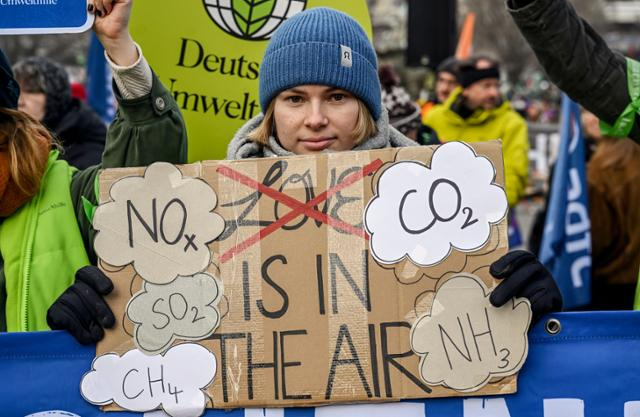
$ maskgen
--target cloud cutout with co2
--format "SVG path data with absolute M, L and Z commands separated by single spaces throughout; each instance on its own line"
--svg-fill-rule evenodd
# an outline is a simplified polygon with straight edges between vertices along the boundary
M 528 352 L 528 342 L 527 333 L 531 318 L 530 302 L 526 299 L 513 299 L 498 308 L 492 306 L 489 300 L 489 291 L 480 279 L 470 274 L 460 274 L 446 281 L 436 292 L 430 312 L 422 316 L 413 324 L 410 335 L 410 343 L 413 351 L 420 356 L 419 373 L 425 383 L 432 386 L 441 385 L 458 391 L 467 392 L 477 391 L 487 384 L 492 377 L 504 377 L 517 373 L 524 363 Z
M 220 322 L 220 314 L 217 307 L 222 295 L 222 283 L 206 273 L 201 273 L 187 277 L 181 276 L 169 284 L 161 285 L 145 282 L 141 291 L 134 295 L 128 303 L 126 309 L 128 318 L 134 323 L 134 340 L 138 348 L 148 354 L 154 354 L 160 352 L 169 346 L 177 339 L 197 341 L 204 339 L 215 331 Z
M 372 254 L 377 261 L 383 264 L 395 264 L 407 256 L 418 266 L 430 266 L 443 261 L 454 248 L 468 253 L 481 248 L 489 241 L 492 225 L 502 220 L 507 215 L 508 205 L 505 190 L 494 183 L 495 175 L 494 167 L 486 157 L 476 155 L 472 148 L 460 142 L 450 142 L 440 146 L 435 150 L 429 167 L 415 161 L 403 161 L 395 163 L 383 172 L 378 181 L 376 194 L 369 203 L 364 213 L 364 223 L 369 234 Z
M 217 362 L 213 353 L 198 344 L 186 343 L 171 348 L 163 355 L 148 356 L 136 349 L 127 352 L 121 357 L 114 353 L 105 354 L 94 359 L 91 371 L 85 374 L 81 382 L 81 393 L 88 402 L 97 405 L 106 405 L 114 402 L 119 406 L 125 409 L 139 412 L 150 411 L 160 407 L 172 417 L 197 417 L 204 413 L 207 398 L 202 390 L 212 382 L 217 370 Z
M 95 241 L 95 251 L 101 259 L 114 266 L 124 266 L 132 263 L 137 273 L 146 281 L 158 284 L 169 283 L 179 275 L 189 276 L 202 271 L 209 265 L 211 254 L 207 245 L 223 232 L 225 224 L 224 219 L 213 211 L 217 204 L 217 194 L 204 180 L 183 177 L 181 172 L 172 164 L 160 162 L 152 164 L 147 168 L 143 177 L 135 176 L 123 178 L 114 183 L 110 190 L 110 202 L 100 205 L 94 215 L 93 226 L 98 231 Z

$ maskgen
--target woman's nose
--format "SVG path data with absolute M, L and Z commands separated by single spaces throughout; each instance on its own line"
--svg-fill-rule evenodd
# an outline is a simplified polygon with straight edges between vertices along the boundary
M 322 103 L 311 101 L 309 106 L 308 111 L 305 122 L 308 127 L 315 129 L 325 126 L 328 122 L 328 119 L 326 115 L 325 110 L 322 105 Z

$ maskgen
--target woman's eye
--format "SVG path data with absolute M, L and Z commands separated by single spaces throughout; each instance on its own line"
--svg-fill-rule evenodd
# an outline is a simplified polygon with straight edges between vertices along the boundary
M 343 101 L 346 97 L 346 95 L 342 93 L 336 93 L 331 95 L 331 100 L 334 101 Z
M 293 104 L 297 104 L 302 102 L 303 100 L 301 96 L 287 96 L 285 100 Z

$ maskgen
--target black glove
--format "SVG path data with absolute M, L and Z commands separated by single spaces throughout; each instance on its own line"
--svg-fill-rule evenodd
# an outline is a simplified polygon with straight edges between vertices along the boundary
M 531 326 L 537 322 L 542 316 L 550 312 L 562 311 L 562 296 L 551 273 L 540 263 L 536 256 L 529 252 L 521 250 L 517 250 L 508 253 L 495 262 L 490 267 L 490 272 L 495 278 L 504 280 L 493 291 L 490 296 L 490 301 L 493 306 L 500 307 L 513 297 L 524 297 L 530 300 L 533 317 Z
M 74 336 L 80 343 L 85 345 L 95 343 L 102 339 L 104 335 L 103 328 L 111 328 L 115 323 L 115 317 L 103 297 L 113 291 L 113 285 L 110 279 L 95 266 L 86 266 L 76 271 L 75 282 L 52 304 L 47 313 L 47 322 L 50 328 L 56 330 L 66 330 Z

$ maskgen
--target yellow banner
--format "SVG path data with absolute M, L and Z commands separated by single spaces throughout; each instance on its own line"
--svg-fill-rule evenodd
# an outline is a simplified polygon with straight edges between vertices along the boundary
M 258 82 L 260 63 L 269 39 L 282 22 L 300 11 L 314 7 L 331 7 L 345 12 L 359 21 L 371 39 L 371 26 L 366 0 L 219 0 L 158 2 L 153 0 L 140 0 L 135 3 L 131 24 L 131 30 L 135 40 L 140 44 L 145 56 L 154 70 L 173 95 L 181 109 L 187 126 L 189 141 L 189 162 L 225 158 L 227 146 L 238 128 L 252 117 L 260 113 Z

